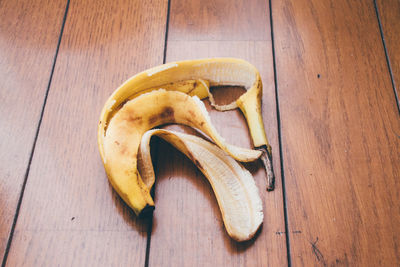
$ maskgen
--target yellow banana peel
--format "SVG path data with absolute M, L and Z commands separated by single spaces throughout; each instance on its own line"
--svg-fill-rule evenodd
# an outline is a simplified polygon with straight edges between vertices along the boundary
M 228 233 L 237 240 L 242 241 L 251 238 L 260 225 L 260 207 L 254 199 L 250 200 L 249 195 L 254 194 L 253 181 L 245 171 L 231 171 L 244 168 L 235 166 L 226 153 L 241 162 L 252 161 L 261 157 L 267 171 L 269 188 L 273 188 L 272 154 L 265 132 L 261 114 L 262 83 L 258 70 L 247 61 L 231 58 L 215 58 L 175 62 L 162 65 L 142 72 L 129 79 L 116 90 L 106 102 L 101 113 L 98 129 L 98 143 L 101 157 L 111 184 L 121 197 L 138 215 L 146 209 L 155 205 L 149 192 L 154 182 L 154 174 L 149 156 L 142 152 L 141 143 L 145 136 L 158 135 L 170 142 L 196 163 L 202 162 L 199 167 L 211 183 L 218 200 Z M 212 106 L 219 110 L 227 110 L 239 107 L 247 120 L 253 143 L 257 150 L 245 149 L 228 144 L 218 133 L 212 124 L 204 105 L 200 100 L 209 97 Z M 209 136 L 219 147 L 177 133 L 170 133 L 159 130 L 147 132 L 151 129 L 165 123 L 177 123 L 187 125 L 200 130 Z M 248 91 L 229 105 L 216 105 L 208 87 L 222 85 L 242 86 Z M 248 226 L 240 226 L 239 220 L 231 213 L 244 214 L 251 209 L 251 215 L 248 220 L 241 221 Z M 226 182 L 229 175 L 236 178 L 237 183 L 231 187 Z M 221 167 L 214 166 L 211 162 L 221 162 Z M 145 161 L 138 161 L 138 156 L 147 157 Z M 227 197 L 230 193 L 242 197 Z

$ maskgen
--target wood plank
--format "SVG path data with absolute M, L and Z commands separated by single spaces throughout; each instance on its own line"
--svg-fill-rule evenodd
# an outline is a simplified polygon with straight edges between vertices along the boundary
M 112 189 L 107 180 L 100 158 L 97 146 L 97 123 L 103 105 L 110 94 L 125 80 L 139 71 L 162 63 L 164 46 L 167 8 L 167 1 L 132 1 L 128 0 L 108 1 L 71 1 L 50 91 L 40 131 L 12 244 L 7 262 L 8 266 L 34 265 L 43 266 L 143 266 L 145 261 L 148 222 L 137 218 Z
M 272 3 L 277 80 L 280 112 L 284 171 L 286 190 L 291 259 L 293 266 L 397 266 L 400 261 L 400 214 L 399 209 L 400 193 L 400 122 L 386 61 L 373 1 L 349 1 L 285 0 Z M 292 230 L 299 230 L 302 234 L 294 235 Z
M 266 41 L 270 40 L 269 16 L 268 1 L 262 0 L 253 0 L 244 2 L 239 0 L 229 1 L 216 0 L 203 2 L 193 1 L 180 1 L 171 1 L 168 41 L 227 41 Z
M 282 185 L 280 178 L 279 154 L 273 72 L 273 67 L 269 20 L 268 1 L 211 1 L 191 2 L 171 0 L 169 31 L 167 46 L 167 62 L 178 60 L 209 57 L 228 56 L 246 59 L 255 64 L 260 71 L 264 82 L 263 113 L 268 136 L 272 144 L 274 157 L 274 164 L 277 176 L 276 189 L 272 192 L 266 192 L 266 174 L 260 163 L 246 165 L 254 175 L 263 200 L 265 218 L 262 230 L 256 238 L 249 242 L 238 243 L 229 238 L 225 230 L 217 203 L 209 183 L 190 161 L 171 147 L 163 143 L 159 151 L 157 181 L 155 190 L 156 208 L 154 212 L 150 251 L 149 266 L 283 266 L 287 264 L 285 230 L 283 211 Z M 218 112 L 208 107 L 212 120 L 220 133 L 230 142 L 242 146 L 250 147 L 251 143 L 245 120 L 239 111 Z M 225 96 L 232 97 L 237 91 L 224 90 Z M 173 129 L 186 130 L 174 125 Z
M 27 1 L 11 0 L 1 0 L 0 5 L 0 96 L 1 101 L 0 110 L 0 167 L 0 257 L 3 258 L 10 233 L 19 198 L 27 169 L 39 121 L 55 55 L 66 3 L 65 0 L 54 1 L 40 0 Z
M 393 77 L 393 82 L 398 96 L 399 91 L 400 79 L 400 18 L 400 1 L 396 0 L 376 0 L 376 3 L 380 17 L 381 25 L 388 56 Z

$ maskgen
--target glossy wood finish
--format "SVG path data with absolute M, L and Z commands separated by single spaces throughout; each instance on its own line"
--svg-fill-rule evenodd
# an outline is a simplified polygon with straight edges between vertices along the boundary
M 157 162 L 156 207 L 153 219 L 137 219 L 108 184 L 97 148 L 97 125 L 100 111 L 106 99 L 117 86 L 137 72 L 162 63 L 164 55 L 168 0 L 138 1 L 83 1 L 71 0 L 35 150 L 31 153 L 56 50 L 67 1 L 18 1 L 0 0 L 0 116 L 0 253 L 4 253 L 30 156 L 32 161 L 11 245 L 5 266 L 288 266 L 386 266 L 398 266 L 400 262 L 400 152 L 400 119 L 373 1 L 272 0 L 272 26 L 270 22 L 269 2 L 264 0 L 240 1 L 207 0 L 203 1 L 171 0 L 166 55 L 166 61 L 217 56 L 232 56 L 247 59 L 259 68 L 264 82 L 263 114 L 268 136 L 272 144 L 277 182 L 275 192 L 265 192 L 265 173 L 260 163 L 245 164 L 254 175 L 263 199 L 265 219 L 262 229 L 253 241 L 238 244 L 226 234 L 215 198 L 207 181 L 191 162 L 162 140 L 153 159 Z M 398 59 L 398 2 L 376 0 L 395 84 L 399 84 Z M 245 121 L 239 111 L 217 112 L 206 103 L 216 127 L 229 142 L 243 146 L 252 146 Z M 244 91 L 236 88 L 214 90 L 218 98 L 235 98 Z M 275 55 L 278 98 L 277 108 L 274 81 L 273 50 Z M 194 132 L 188 128 L 167 126 L 174 129 Z M 283 154 L 279 155 L 279 128 Z M 286 225 L 290 239 L 286 248 Z M 285 226 L 284 199 L 286 204 L 287 221 Z
M 380 17 L 382 31 L 384 38 L 390 65 L 393 77 L 396 92 L 398 97 L 399 92 L 400 78 L 400 17 L 400 1 L 396 0 L 376 0 L 376 4 Z
M 162 63 L 164 46 L 167 9 L 167 1 L 120 1 L 71 1 L 52 82 L 17 224 L 7 261 L 7 266 L 114 266 L 144 266 L 146 251 L 148 221 L 137 218 L 123 203 L 108 183 L 100 158 L 97 146 L 97 123 L 102 106 L 108 97 L 123 81 L 139 71 Z
M 256 238 L 249 242 L 237 243 L 227 235 L 214 194 L 207 180 L 185 156 L 176 152 L 173 148 L 163 143 L 159 151 L 157 181 L 155 192 L 156 206 L 154 213 L 150 249 L 149 266 L 287 266 L 285 228 L 283 210 L 282 186 L 280 178 L 279 151 L 275 99 L 272 52 L 269 28 L 268 1 L 200 1 L 171 1 L 167 50 L 167 62 L 186 59 L 212 57 L 236 57 L 248 60 L 260 70 L 264 82 L 263 112 L 267 133 L 273 148 L 275 169 L 277 177 L 276 190 L 272 192 L 266 192 L 266 174 L 260 162 L 246 165 L 254 175 L 263 200 L 265 218 L 262 229 Z M 228 142 L 250 148 L 251 143 L 245 120 L 240 111 L 218 112 L 208 106 L 212 120 L 220 133 Z M 223 91 L 219 98 L 229 98 L 234 99 L 244 91 L 238 90 L 228 90 Z M 176 131 L 184 128 L 175 126 Z M 215 90 L 218 100 L 218 89 Z
M 226 1 L 220 0 L 194 1 L 171 0 L 171 6 L 169 24 L 168 41 L 234 41 L 266 41 L 270 40 L 269 10 L 268 1 L 262 0 L 238 1 L 240 0 Z
M 400 214 L 399 210 L 400 192 L 400 120 L 387 66 L 373 1 L 326 1 L 286 0 L 272 2 L 277 80 L 279 99 L 284 170 L 290 237 L 290 251 L 293 266 L 397 266 L 400 262 Z M 300 230 L 301 234 L 292 234 L 293 230 Z
M 49 1 L 35 0 L 31 1 L 3 0 L 0 3 L 0 97 L 1 101 L 0 110 L 0 218 L 0 259 L 3 259 L 4 252 L 7 244 L 18 202 L 33 146 L 54 59 L 64 14 L 66 1 Z

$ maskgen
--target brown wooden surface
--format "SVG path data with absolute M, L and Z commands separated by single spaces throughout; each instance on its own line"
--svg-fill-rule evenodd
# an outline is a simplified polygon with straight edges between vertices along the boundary
M 293 266 L 336 266 L 398 266 L 400 262 L 400 214 L 399 210 L 400 192 L 400 121 L 387 66 L 373 1 L 325 1 L 287 0 L 283 1 L 272 1 L 277 79 L 280 113 L 284 171 L 289 227 L 291 260 Z M 291 230 L 299 230 L 302 234 L 294 235 Z
M 398 95 L 399 91 L 400 79 L 400 18 L 400 0 L 376 0 L 377 7 L 380 17 L 382 32 L 383 33 L 388 56 L 393 77 L 394 85 Z
M 136 218 L 131 210 L 126 207 L 108 183 L 97 148 L 97 127 L 100 111 L 106 99 L 124 80 L 139 71 L 162 63 L 167 6 L 167 1 L 71 1 L 52 82 L 17 224 L 6 266 L 143 266 L 145 261 L 148 222 Z
M 331 266 L 399 266 L 400 261 L 400 119 L 373 1 L 272 0 L 272 25 L 270 25 L 269 2 L 264 0 L 240 1 L 209 0 L 201 1 L 170 0 L 170 15 L 167 19 L 168 0 L 138 1 L 83 1 L 71 0 L 52 81 L 10 249 L 5 266 Z M 253 241 L 240 244 L 232 241 L 226 233 L 216 201 L 208 182 L 189 160 L 161 140 L 155 157 L 157 178 L 155 193 L 156 208 L 151 226 L 151 219 L 138 219 L 116 194 L 107 181 L 97 148 L 97 123 L 102 106 L 114 89 L 135 73 L 163 62 L 164 47 L 167 61 L 216 56 L 231 56 L 247 59 L 259 68 L 264 82 L 263 114 L 268 136 L 272 144 L 277 181 L 275 192 L 265 192 L 265 173 L 259 163 L 245 165 L 254 175 L 263 199 L 265 217 L 262 229 Z M 0 93 L 2 101 L 0 127 L 0 254 L 4 253 L 32 149 L 66 7 L 66 1 L 18 1 L 0 0 Z M 399 26 L 399 2 L 377 0 L 377 5 L 394 80 L 399 85 L 398 45 Z M 251 143 L 244 119 L 239 111 L 217 112 L 206 103 L 216 127 L 230 143 L 250 147 Z M 233 88 L 215 90 L 217 98 L 236 97 L 243 91 Z M 276 108 L 273 56 L 275 55 L 278 101 Z M 285 226 L 290 233 L 287 248 Z M 165 47 L 167 20 L 169 31 Z M 282 146 L 280 154 L 278 127 Z M 180 126 L 167 127 L 183 130 Z
M 272 49 L 269 28 L 268 1 L 202 1 L 185 2 L 187 1 L 171 1 L 167 50 L 167 62 L 192 58 L 219 57 L 236 57 L 250 60 L 260 71 L 264 82 L 263 112 L 267 133 L 273 148 L 275 169 L 277 177 L 276 190 L 272 192 L 266 192 L 266 175 L 261 163 L 247 165 L 253 173 L 262 197 L 265 217 L 262 230 L 254 240 L 240 244 L 230 239 L 225 230 L 217 203 L 210 185 L 200 171 L 183 155 L 178 153 L 171 147 L 163 144 L 159 152 L 157 181 L 155 193 L 156 205 L 153 218 L 153 226 L 151 238 L 149 266 L 282 266 L 287 265 L 285 234 L 277 234 L 285 231 L 280 174 L 279 155 L 273 69 Z M 211 118 L 219 132 L 231 143 L 251 148 L 251 141 L 245 121 L 240 111 L 220 112 L 209 109 Z M 235 93 L 224 89 L 224 98 Z
M 48 84 L 62 24 L 66 1 L 49 1 L 35 0 L 31 1 L 3 0 L 0 3 L 0 97 L 1 101 L 0 110 L 0 213 L 0 260 L 3 258 L 17 206 L 34 141 Z

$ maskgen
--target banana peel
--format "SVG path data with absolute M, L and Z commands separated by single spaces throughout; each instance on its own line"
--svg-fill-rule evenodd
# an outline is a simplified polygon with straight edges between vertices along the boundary
M 158 136 L 171 144 L 176 148 L 187 156 L 202 172 L 209 182 L 215 194 L 222 216 L 225 227 L 230 237 L 238 241 L 245 241 L 251 239 L 256 233 L 263 221 L 262 202 L 254 180 L 250 172 L 243 167 L 217 146 L 196 136 L 160 129 L 154 129 L 146 132 L 142 137 L 139 149 L 139 168 L 143 181 L 147 187 L 151 188 L 155 181 L 155 177 L 150 152 L 150 140 L 152 136 Z
M 155 206 L 150 193 L 151 184 L 145 183 L 142 178 L 142 174 L 138 170 L 138 151 L 141 140 L 145 132 L 157 126 L 169 123 L 177 123 L 186 125 L 200 130 L 206 134 L 221 148 L 235 159 L 244 162 L 253 161 L 260 157 L 262 152 L 254 150 L 237 147 L 229 144 L 220 136 L 212 124 L 205 107 L 202 101 L 196 96 L 192 97 L 184 93 L 177 91 L 167 91 L 163 89 L 159 89 L 141 95 L 125 103 L 114 115 L 109 122 L 104 136 L 100 136 L 100 149 L 105 169 L 112 185 L 125 202 L 139 215 L 146 207 Z
M 98 131 L 98 140 L 101 157 L 104 158 L 103 145 L 103 139 L 105 135 L 110 121 L 126 102 L 131 100 L 143 94 L 162 88 L 166 90 L 180 91 L 191 96 L 196 96 L 202 99 L 209 97 L 212 106 L 221 111 L 232 109 L 239 107 L 247 121 L 254 147 L 262 152 L 261 158 L 267 173 L 267 190 L 273 190 L 274 186 L 274 177 L 272 161 L 272 152 L 266 136 L 261 113 L 262 83 L 260 75 L 257 69 L 251 64 L 244 60 L 233 58 L 213 58 L 207 59 L 190 60 L 168 63 L 149 69 L 138 74 L 129 79 L 116 90 L 106 102 L 101 113 Z M 220 86 L 226 85 L 242 86 L 248 91 L 231 104 L 221 106 L 216 104 L 212 95 L 209 90 L 209 86 Z

